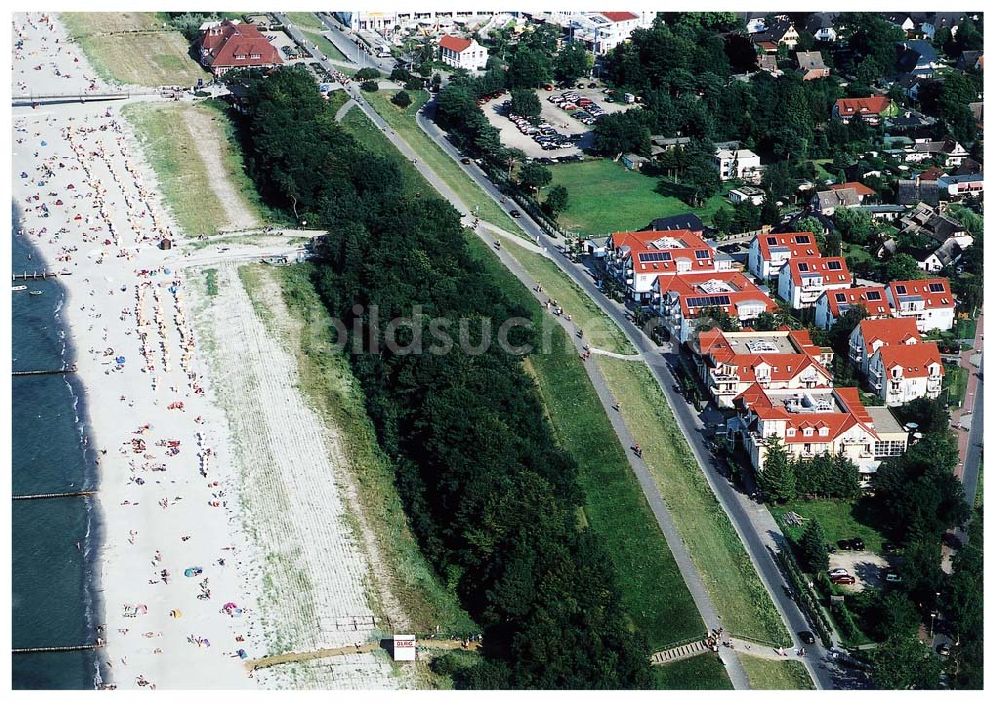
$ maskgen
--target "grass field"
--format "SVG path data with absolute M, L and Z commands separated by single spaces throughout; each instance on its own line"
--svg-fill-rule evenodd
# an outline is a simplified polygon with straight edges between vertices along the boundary
M 558 441 L 579 464 L 579 482 L 587 497 L 583 511 L 586 523 L 605 543 L 620 580 L 625 605 L 633 622 L 642 630 L 653 647 L 700 635 L 705 629 L 673 558 L 582 365 L 561 329 L 554 329 L 551 352 L 533 354 L 526 362 L 527 371 L 535 378 L 541 398 Z M 344 117 L 345 128 L 370 150 L 396 160 L 408 189 L 417 192 L 431 189 L 418 172 L 368 120 L 359 110 L 352 110 Z M 543 312 L 531 294 L 500 262 L 484 242 L 470 235 L 469 248 L 486 269 L 490 278 L 531 311 L 537 326 L 541 326 Z
M 956 338 L 961 339 L 973 339 L 975 336 L 975 332 L 976 328 L 975 319 L 969 318 L 961 318 L 955 320 L 954 326 L 953 330 Z
M 777 661 L 743 654 L 739 658 L 748 676 L 751 688 L 759 690 L 811 690 L 815 688 L 804 665 L 797 661 Z
M 319 47 L 319 51 L 332 61 L 347 61 L 347 59 L 339 49 L 327 38 L 318 32 L 309 31 L 304 29 L 303 33 L 308 39 Z
M 836 544 L 837 540 L 858 537 L 864 539 L 866 549 L 879 553 L 885 538 L 875 527 L 875 511 L 870 503 L 863 499 L 856 501 L 829 499 L 794 501 L 783 505 L 770 507 L 772 514 L 787 537 L 793 541 L 797 541 L 804 531 L 805 526 L 789 526 L 784 520 L 785 513 L 790 511 L 798 514 L 806 520 L 815 518 L 823 529 L 828 544 Z
M 552 172 L 552 182 L 539 196 L 543 200 L 547 191 L 557 185 L 566 186 L 569 197 L 568 208 L 559 216 L 559 222 L 565 229 L 586 234 L 605 234 L 610 232 L 642 229 L 654 219 L 692 211 L 706 220 L 727 202 L 724 197 L 717 195 L 709 199 L 703 207 L 693 209 L 679 198 L 663 196 L 654 191 L 659 179 L 626 169 L 621 164 L 608 159 L 601 159 L 545 166 Z
M 314 29 L 323 30 L 327 29 L 320 19 L 314 13 L 308 12 L 289 12 L 285 13 L 289 20 L 301 29 Z
M 311 263 L 264 271 L 280 279 L 283 296 L 289 309 L 301 322 L 310 324 L 301 328 L 301 338 L 296 348 L 301 387 L 319 414 L 340 433 L 359 492 L 359 502 L 376 536 L 388 578 L 395 595 L 414 624 L 414 630 L 433 631 L 436 625 L 449 632 L 464 633 L 477 631 L 475 623 L 459 605 L 457 598 L 435 575 L 424 558 L 409 527 L 395 485 L 394 466 L 381 451 L 365 408 L 363 393 L 352 375 L 349 362 L 333 345 L 335 334 L 331 320 L 311 283 Z
M 643 449 L 643 458 L 654 476 L 682 537 L 702 577 L 725 626 L 729 631 L 768 643 L 788 645 L 790 638 L 734 528 L 709 487 L 668 407 L 662 392 L 644 363 L 601 357 L 598 362 L 611 390 L 622 404 L 622 413 L 632 433 Z
M 466 206 L 483 220 L 518 235 L 523 233 L 511 217 L 461 170 L 460 166 L 423 132 L 417 124 L 415 118 L 417 112 L 430 96 L 424 91 L 409 92 L 414 102 L 404 110 L 396 106 L 389 100 L 393 91 L 366 94 L 366 98 L 381 116 L 458 196 Z
M 954 405 L 963 405 L 965 400 L 966 392 L 970 373 L 968 369 L 960 366 L 946 365 L 942 389 L 942 393 L 947 396 L 947 400 Z
M 107 82 L 152 87 L 167 85 L 192 86 L 199 78 L 206 79 L 210 75 L 189 55 L 190 44 L 180 32 L 165 28 L 164 18 L 157 13 L 64 13 L 60 16 L 69 33 L 79 44 L 97 73 Z
M 156 173 L 163 196 L 174 219 L 185 234 L 214 233 L 225 224 L 226 211 L 212 187 L 212 180 L 205 162 L 199 157 L 200 145 L 189 126 L 196 112 L 219 120 L 198 123 L 218 132 L 213 138 L 222 146 L 222 164 L 231 185 L 244 199 L 246 208 L 259 217 L 272 216 L 262 205 L 243 166 L 242 156 L 235 140 L 231 123 L 225 118 L 220 109 L 209 104 L 153 104 L 137 103 L 124 106 L 123 114 L 134 127 L 147 159 Z
M 656 690 L 731 690 L 732 686 L 728 678 L 725 668 L 714 654 L 702 654 L 684 660 L 663 665 L 654 666 L 653 671 Z

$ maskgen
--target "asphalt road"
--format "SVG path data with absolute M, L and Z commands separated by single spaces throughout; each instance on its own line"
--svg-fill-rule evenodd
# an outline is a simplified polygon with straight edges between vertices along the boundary
M 657 380 L 711 488 L 736 529 L 775 606 L 798 647 L 798 632 L 811 628 L 803 613 L 785 590 L 785 582 L 772 556 L 783 542 L 783 536 L 766 508 L 742 494 L 720 473 L 708 448 L 705 433 L 713 431 L 718 414 L 709 409 L 700 418 L 680 394 L 672 390 L 675 381 L 671 368 L 679 364 L 677 353 L 662 355 L 655 345 L 630 319 L 622 306 L 604 295 L 583 268 L 551 246 L 546 248 L 547 255 L 568 275 L 605 311 L 627 335 Z M 809 648 L 805 663 L 816 685 L 823 689 L 866 688 L 864 678 L 858 672 L 846 669 L 830 658 L 830 654 L 814 646 Z M 432 101 L 416 117 L 421 128 L 451 156 L 482 189 L 501 205 L 507 201 L 477 165 L 461 165 L 459 152 L 432 121 L 434 106 Z M 557 243 L 537 224 L 525 214 L 519 220 L 525 232 L 543 246 Z
M 316 13 L 322 23 L 331 30 L 330 37 L 333 44 L 352 62 L 358 64 L 359 68 L 375 68 L 387 74 L 395 67 L 396 60 L 392 58 L 380 58 L 374 57 L 362 48 L 357 46 L 352 33 L 346 28 L 326 13 Z

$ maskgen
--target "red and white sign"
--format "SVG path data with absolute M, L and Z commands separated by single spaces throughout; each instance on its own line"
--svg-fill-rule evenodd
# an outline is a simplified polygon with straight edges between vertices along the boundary
M 394 661 L 416 661 L 416 639 L 415 635 L 394 635 L 393 640 L 393 657 Z

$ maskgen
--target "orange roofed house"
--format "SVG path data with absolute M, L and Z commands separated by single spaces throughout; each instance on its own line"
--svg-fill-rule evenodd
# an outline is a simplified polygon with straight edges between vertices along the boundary
M 612 235 L 608 250 L 607 267 L 610 276 L 623 287 L 635 303 L 649 304 L 658 298 L 659 294 L 656 284 L 657 277 L 693 273 L 720 273 L 740 270 L 740 265 L 728 254 L 718 252 L 704 240 L 687 229 L 663 231 L 618 232 Z
M 200 41 L 200 62 L 217 77 L 232 69 L 249 68 L 271 68 L 283 64 L 278 50 L 259 31 L 254 25 L 229 20 L 218 23 L 211 23 L 205 28 Z
M 825 291 L 850 288 L 853 280 L 843 257 L 808 257 L 806 258 L 792 258 L 782 265 L 778 277 L 778 295 L 796 310 L 813 307 Z
M 832 350 L 814 345 L 805 330 L 783 330 L 764 332 L 723 332 L 716 327 L 709 331 L 697 333 L 692 345 L 699 372 L 717 407 L 732 407 L 735 398 L 753 386 L 768 390 L 786 389 L 828 392 L 832 387 L 832 377 L 827 368 L 832 363 Z
M 894 115 L 898 110 L 894 102 L 887 96 L 880 96 L 872 95 L 865 98 L 847 98 L 839 99 L 834 103 L 832 114 L 834 118 L 839 118 L 846 124 L 856 116 L 861 116 L 864 121 L 872 125 L 878 125 L 882 117 Z
M 775 312 L 778 308 L 771 298 L 742 273 L 733 271 L 726 273 L 690 273 L 679 275 L 662 275 L 657 278 L 658 297 L 654 296 L 654 301 L 660 314 L 666 321 L 672 335 L 682 342 L 688 342 L 695 336 L 699 323 L 714 311 L 722 312 L 745 325 L 764 312 Z
M 869 319 L 881 319 L 891 317 L 891 312 L 884 288 L 880 286 L 863 286 L 852 288 L 832 290 L 824 292 L 816 303 L 815 318 L 815 324 L 822 329 L 830 329 L 837 320 L 852 307 L 861 308 Z
M 452 67 L 475 71 L 485 68 L 488 56 L 486 49 L 473 39 L 468 39 L 450 35 L 443 35 L 439 41 L 440 54 L 442 62 Z
M 878 349 L 870 363 L 869 374 L 869 387 L 878 394 L 881 400 L 888 406 L 897 406 L 921 397 L 936 398 L 942 391 L 943 364 L 936 343 L 929 341 L 910 344 L 888 344 Z
M 740 439 L 748 452 L 753 468 L 758 472 L 766 461 L 768 440 L 777 439 L 792 459 L 811 457 L 824 454 L 842 455 L 856 464 L 861 472 L 860 486 L 869 486 L 873 474 L 884 459 L 901 455 L 907 448 L 908 435 L 886 407 L 862 405 L 857 388 L 835 388 L 822 391 L 786 389 L 770 390 L 755 384 L 735 399 L 737 415 L 729 419 L 726 430 L 731 440 Z
M 899 319 L 879 320 L 865 319 L 860 322 L 851 333 L 849 341 L 849 355 L 852 362 L 866 381 L 870 376 L 870 368 L 875 355 L 881 347 L 889 345 L 913 345 L 921 342 L 921 336 L 912 317 Z
M 943 278 L 930 278 L 930 279 L 890 282 L 886 289 L 886 293 L 895 318 L 914 318 L 918 331 L 925 332 L 935 329 L 946 331 L 953 327 L 954 319 L 955 300 L 951 292 L 949 280 Z
M 814 235 L 810 232 L 793 232 L 795 233 L 761 234 L 754 237 L 749 244 L 748 263 L 748 270 L 759 279 L 765 282 L 778 276 L 781 266 L 791 258 L 815 257 L 821 255 Z

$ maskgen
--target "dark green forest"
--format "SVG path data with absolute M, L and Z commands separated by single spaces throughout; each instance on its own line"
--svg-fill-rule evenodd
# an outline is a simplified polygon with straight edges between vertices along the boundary
M 483 628 L 485 662 L 455 670 L 455 685 L 465 688 L 651 688 L 647 641 L 629 624 L 606 550 L 591 532 L 579 529 L 578 510 L 583 500 L 574 461 L 555 443 L 532 379 L 523 371 L 521 357 L 504 350 L 493 338 L 470 354 L 457 345 L 446 352 L 395 354 L 388 349 L 384 324 L 397 317 L 411 317 L 416 304 L 422 312 L 397 332 L 396 342 L 412 345 L 418 331 L 425 345 L 441 341 L 442 333 L 459 343 L 464 321 L 472 344 L 480 343 L 483 320 L 494 326 L 518 316 L 530 322 L 530 313 L 507 297 L 469 253 L 458 212 L 438 197 L 406 195 L 397 166 L 364 150 L 340 127 L 307 71 L 287 68 L 265 77 L 253 72 L 232 73 L 227 79 L 246 88 L 246 112 L 239 120 L 251 174 L 263 196 L 313 227 L 330 229 L 330 236 L 320 245 L 316 286 L 332 316 L 345 323 L 349 332 L 348 355 L 384 452 L 395 462 L 397 483 L 413 529 L 433 566 Z M 535 345 L 538 333 L 518 326 L 509 334 L 512 345 Z

